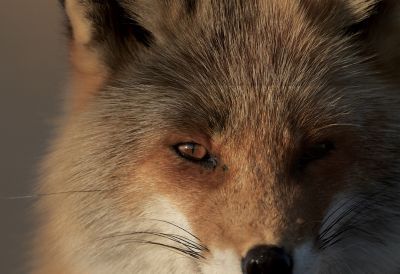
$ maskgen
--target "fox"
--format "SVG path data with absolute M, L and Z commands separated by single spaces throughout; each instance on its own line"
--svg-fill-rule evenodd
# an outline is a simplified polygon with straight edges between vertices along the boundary
M 70 64 L 68 87 L 63 113 L 57 123 L 56 133 L 45 158 L 36 191 L 40 196 L 36 206 L 37 227 L 33 240 L 31 274 L 130 274 L 134 273 L 261 274 L 400 274 L 400 6 L 395 0 L 65 0 L 59 6 L 64 12 Z

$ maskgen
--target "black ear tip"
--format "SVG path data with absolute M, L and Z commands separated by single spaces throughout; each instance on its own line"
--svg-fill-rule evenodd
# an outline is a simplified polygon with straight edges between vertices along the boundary
M 58 0 L 58 1 L 63 8 L 65 8 L 65 0 Z

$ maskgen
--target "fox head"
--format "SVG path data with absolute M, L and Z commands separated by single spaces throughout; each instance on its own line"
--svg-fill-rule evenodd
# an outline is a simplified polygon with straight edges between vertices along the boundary
M 41 220 L 36 241 L 36 267 L 39 273 L 204 273 L 273 273 L 397 273 L 400 269 L 400 151 L 400 96 L 397 84 L 400 10 L 395 1 L 361 0 L 294 1 L 288 0 L 253 1 L 139 0 L 66 0 L 63 4 L 67 17 L 71 67 L 70 95 L 65 116 L 60 123 L 59 133 L 44 164 L 44 176 L 38 191 L 44 195 L 38 204 Z

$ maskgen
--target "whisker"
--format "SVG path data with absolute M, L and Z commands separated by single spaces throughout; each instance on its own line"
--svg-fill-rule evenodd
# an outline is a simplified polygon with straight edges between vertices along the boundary
M 30 199 L 36 199 L 48 196 L 64 195 L 69 194 L 91 193 L 95 193 L 109 191 L 111 190 L 80 190 L 78 191 L 66 191 L 50 193 L 42 193 L 31 195 L 19 196 L 1 197 L 2 199 L 7 200 Z
M 103 239 L 108 239 L 118 237 L 131 236 L 140 234 L 157 236 L 168 239 L 186 246 L 187 248 L 196 249 L 200 251 L 204 251 L 203 245 L 198 244 L 195 242 L 183 236 L 175 234 L 170 234 L 153 232 L 145 231 L 137 231 L 139 232 L 135 232 L 120 234 L 116 234 L 107 236 L 102 238 Z
M 195 235 L 186 229 L 178 225 L 168 221 L 159 219 L 149 218 L 139 218 L 141 219 L 153 221 L 162 222 L 173 226 L 177 228 L 186 233 L 195 239 L 199 242 L 201 242 L 201 240 Z M 203 250 L 207 252 L 209 251 L 208 247 L 200 243 L 198 243 L 198 245 L 202 246 Z
M 344 229 L 340 230 L 333 236 L 331 238 L 322 249 L 332 246 L 338 242 L 345 240 L 343 239 L 350 237 L 349 235 L 346 237 L 344 234 L 345 232 L 353 230 L 354 231 L 358 231 L 366 235 L 367 235 L 376 242 L 381 244 L 383 245 L 385 244 L 382 239 L 378 238 L 375 234 L 370 231 L 367 230 L 355 225 L 349 225 L 351 226 L 346 226 Z M 341 235 L 344 235 L 340 238 Z
M 77 190 L 65 191 L 46 193 L 39 193 L 30 195 L 12 196 L 6 196 L 0 197 L 3 200 L 9 200 L 30 199 L 39 199 L 39 198 L 55 196 L 62 195 L 81 194 L 96 193 L 102 193 L 114 191 L 120 187 L 127 185 L 128 184 L 123 184 L 121 185 L 115 186 L 111 188 L 105 189 L 89 189 Z
M 339 206 L 334 210 L 327 215 L 324 219 L 321 224 L 321 227 L 323 227 L 326 223 L 330 221 L 336 213 L 347 205 L 352 202 L 350 199 L 348 199 Z
M 163 220 L 157 219 L 148 219 L 150 220 L 162 222 L 166 223 L 178 228 L 183 231 L 187 233 L 196 239 L 200 241 L 200 239 L 196 236 L 187 230 L 171 222 Z
M 152 231 L 142 231 L 122 232 L 106 235 L 98 240 L 105 240 L 115 238 L 123 238 L 118 245 L 123 244 L 132 243 L 151 244 L 171 249 L 178 252 L 183 254 L 188 255 L 192 258 L 197 259 L 205 259 L 203 253 L 210 252 L 206 245 L 202 244 L 200 239 L 196 236 L 186 229 L 178 225 L 166 220 L 155 219 L 149 218 L 143 218 L 147 220 L 161 222 L 172 226 L 187 234 L 188 236 L 177 234 L 167 233 Z M 135 236 L 141 237 L 141 235 L 145 237 L 146 235 L 158 237 L 166 240 L 171 241 L 176 244 L 168 244 L 168 243 L 151 240 L 136 238 Z
M 358 207 L 360 206 L 358 205 L 364 201 L 360 201 L 354 204 L 346 210 L 342 212 L 336 217 L 331 222 L 328 227 L 327 227 L 319 234 L 319 238 L 321 239 L 325 237 L 332 229 L 334 227 L 340 222 L 347 216 L 352 212 Z M 348 204 L 347 202 L 345 203 L 343 203 L 336 211 L 335 209 L 336 212 L 341 209 L 345 207 L 344 206 Z M 335 215 L 331 214 L 330 218 L 331 218 Z M 328 220 L 324 222 L 324 224 L 328 222 L 330 220 Z
M 178 253 L 188 255 L 192 258 L 197 259 L 204 259 L 204 256 L 199 253 L 194 251 L 188 250 L 174 246 L 166 244 L 153 241 L 140 240 L 134 239 L 130 239 L 120 244 L 138 243 L 143 244 L 150 244 L 155 245 L 166 248 L 171 250 L 178 251 Z
M 324 249 L 332 246 L 350 236 L 348 234 L 346 238 L 346 232 L 351 231 L 358 231 L 368 236 L 376 242 L 383 243 L 382 240 L 368 230 L 363 228 L 363 225 L 374 223 L 374 219 L 370 219 L 364 220 L 357 217 L 365 211 L 369 212 L 374 209 L 379 211 L 381 207 L 385 206 L 385 202 L 389 202 L 394 200 L 394 197 L 386 194 L 379 190 L 367 195 L 363 194 L 362 193 L 359 201 L 355 203 L 350 207 L 332 220 L 334 213 L 343 208 L 349 202 L 347 201 L 343 203 L 332 213 L 324 220 L 323 224 L 331 222 L 329 226 L 324 229 L 317 237 L 317 242 L 320 249 Z M 337 224 L 341 224 L 339 228 L 331 233 L 331 231 Z

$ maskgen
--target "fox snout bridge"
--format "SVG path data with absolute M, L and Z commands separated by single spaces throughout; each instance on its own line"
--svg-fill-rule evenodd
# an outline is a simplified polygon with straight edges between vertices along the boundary
M 242 260 L 242 270 L 244 274 L 292 274 L 292 259 L 290 255 L 286 253 L 284 249 L 276 246 L 260 245 L 252 248 Z

